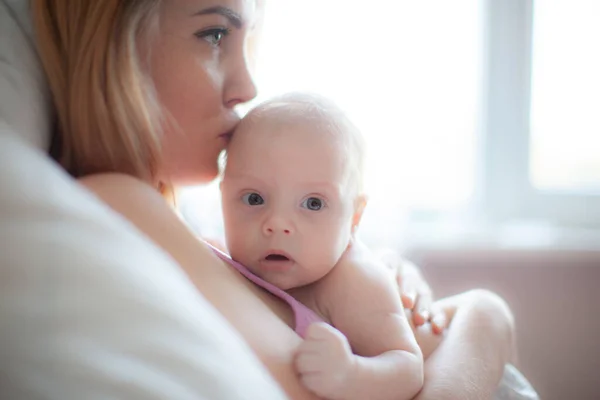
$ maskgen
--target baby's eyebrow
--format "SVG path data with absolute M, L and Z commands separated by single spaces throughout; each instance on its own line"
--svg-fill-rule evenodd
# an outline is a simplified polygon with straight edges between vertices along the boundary
M 309 182 L 302 184 L 307 188 L 315 188 L 322 189 L 318 191 L 324 191 L 324 192 L 333 194 L 338 195 L 341 193 L 341 189 L 339 185 L 336 185 L 330 182 Z

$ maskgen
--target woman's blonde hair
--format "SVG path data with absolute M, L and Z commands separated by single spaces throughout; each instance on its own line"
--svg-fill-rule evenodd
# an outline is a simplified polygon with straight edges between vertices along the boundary
M 160 144 L 162 125 L 160 108 L 137 45 L 148 39 L 156 22 L 160 0 L 31 0 L 32 16 L 39 54 L 49 82 L 57 115 L 56 126 L 51 153 L 69 173 L 76 177 L 103 172 L 116 172 L 125 173 L 155 183 L 161 157 Z

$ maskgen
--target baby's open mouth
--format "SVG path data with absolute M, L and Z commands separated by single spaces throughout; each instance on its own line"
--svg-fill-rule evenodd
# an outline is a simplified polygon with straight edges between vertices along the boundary
M 279 254 L 269 254 L 265 259 L 269 261 L 289 261 L 289 258 L 283 255 Z

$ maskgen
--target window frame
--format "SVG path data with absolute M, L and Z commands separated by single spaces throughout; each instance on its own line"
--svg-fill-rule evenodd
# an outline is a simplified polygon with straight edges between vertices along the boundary
M 533 46 L 534 0 L 482 0 L 483 70 L 479 158 L 478 175 L 476 181 L 476 203 L 485 216 L 493 222 L 500 223 L 518 220 L 537 221 L 562 226 L 594 228 L 600 227 L 600 194 L 574 191 L 548 191 L 535 188 L 530 180 L 530 117 Z

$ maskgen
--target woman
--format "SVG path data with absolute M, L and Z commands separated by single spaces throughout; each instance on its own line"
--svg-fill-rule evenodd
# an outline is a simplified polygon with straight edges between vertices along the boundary
M 256 90 L 249 72 L 248 50 L 252 32 L 259 19 L 260 4 L 252 0 L 144 0 L 60 1 L 46 0 L 31 2 L 40 55 L 50 83 L 58 118 L 58 127 L 52 152 L 64 167 L 102 200 L 138 227 L 176 260 L 199 290 L 240 333 L 290 397 L 294 399 L 315 398 L 300 383 L 292 367 L 292 356 L 300 340 L 291 328 L 292 311 L 278 299 L 258 288 L 218 258 L 186 228 L 170 205 L 177 187 L 211 181 L 218 173 L 217 157 L 226 146 L 239 119 L 234 108 L 256 97 Z M 453 321 L 440 345 L 425 364 L 426 383 L 418 398 L 489 398 L 496 388 L 512 350 L 512 321 L 510 312 L 498 297 L 478 290 L 436 303 L 436 331 L 445 328 L 447 321 Z M 429 308 L 428 288 L 416 271 L 402 275 L 404 288 L 422 293 L 422 297 L 405 296 L 405 305 L 418 310 Z M 415 322 L 422 324 L 428 312 L 416 313 Z

